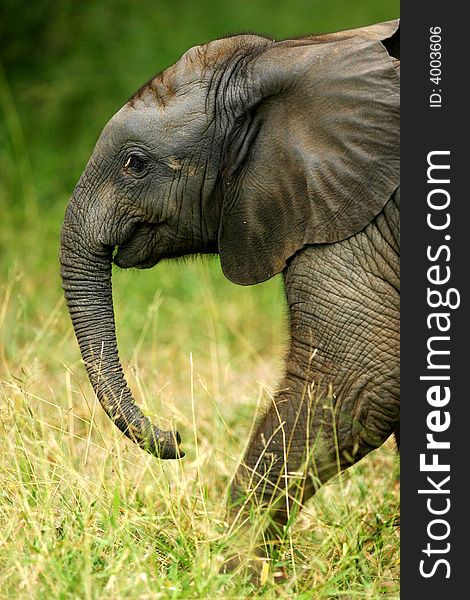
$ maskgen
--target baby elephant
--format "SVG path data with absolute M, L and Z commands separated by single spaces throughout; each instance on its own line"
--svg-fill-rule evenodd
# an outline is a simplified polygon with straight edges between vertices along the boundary
M 337 33 L 279 41 L 253 35 L 237 35 L 192 48 L 180 60 L 140 88 L 106 126 L 68 204 L 61 236 L 60 263 L 66 299 L 87 372 L 101 405 L 120 430 L 147 451 L 162 459 L 182 458 L 179 434 L 155 428 L 134 403 L 118 357 L 112 299 L 111 266 L 149 268 L 163 259 L 197 253 L 219 253 L 224 275 L 234 283 L 250 286 L 282 272 L 290 315 L 290 344 L 283 383 L 256 430 L 232 485 L 232 504 L 246 498 L 269 508 L 274 524 L 281 530 L 292 512 L 292 503 L 302 504 L 326 480 L 382 444 L 399 426 L 399 62 L 397 21 Z

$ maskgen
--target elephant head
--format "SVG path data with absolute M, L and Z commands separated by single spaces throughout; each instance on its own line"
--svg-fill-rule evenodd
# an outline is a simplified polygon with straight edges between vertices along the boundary
M 155 428 L 135 404 L 126 383 L 118 356 L 112 300 L 111 266 L 149 268 L 163 259 L 198 253 L 219 253 L 224 274 L 233 282 L 245 285 L 263 281 L 282 271 L 292 256 L 306 245 L 335 243 L 359 232 L 380 212 L 398 185 L 398 79 L 387 45 L 398 24 L 391 23 L 335 34 L 276 42 L 253 34 L 223 38 L 191 49 L 175 64 L 144 85 L 106 125 L 68 204 L 61 236 L 60 262 L 65 296 L 88 375 L 103 408 L 120 429 L 143 448 L 161 458 L 181 458 L 178 434 Z

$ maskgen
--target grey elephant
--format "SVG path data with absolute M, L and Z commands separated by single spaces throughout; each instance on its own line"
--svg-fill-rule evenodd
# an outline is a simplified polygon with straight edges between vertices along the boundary
M 60 263 L 66 300 L 88 375 L 102 407 L 121 431 L 147 451 L 162 459 L 182 458 L 179 434 L 156 428 L 134 403 L 118 357 L 112 299 L 111 266 L 149 268 L 164 259 L 191 254 L 219 253 L 224 276 L 238 285 L 261 283 L 282 271 L 290 317 L 290 343 L 283 382 L 259 424 L 232 483 L 231 501 L 234 506 L 248 496 L 271 509 L 275 525 L 282 527 L 288 520 L 290 499 L 303 503 L 331 476 L 359 460 L 399 430 L 399 64 L 398 23 L 394 21 L 363 28 L 312 37 L 277 41 L 254 35 L 237 35 L 192 48 L 178 62 L 141 87 L 105 127 L 67 207 L 61 235 Z

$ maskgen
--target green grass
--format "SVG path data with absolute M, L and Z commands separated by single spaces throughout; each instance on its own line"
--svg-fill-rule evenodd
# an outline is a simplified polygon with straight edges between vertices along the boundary
M 28 275 L 17 273 L 4 288 L 0 334 L 8 342 L 2 354 L 0 470 L 0 591 L 1 597 L 68 598 L 242 598 L 246 597 L 355 598 L 398 597 L 397 461 L 391 445 L 379 450 L 318 493 L 297 520 L 285 549 L 279 555 L 279 564 L 284 564 L 289 578 L 284 583 L 256 588 L 239 576 L 219 574 L 219 567 L 231 548 L 231 536 L 224 522 L 226 489 L 244 447 L 257 405 L 262 406 L 280 371 L 279 355 L 284 344 L 282 330 L 261 314 L 253 329 L 254 305 L 282 318 L 280 282 L 274 281 L 258 290 L 225 285 L 215 266 L 194 264 L 181 268 L 163 267 L 157 280 L 171 289 L 168 279 L 182 288 L 179 303 L 185 321 L 173 315 L 175 300 L 158 286 L 156 300 L 144 309 L 155 290 L 154 273 L 123 273 L 117 280 L 118 327 L 128 343 L 121 345 L 124 363 L 138 402 L 161 423 L 177 422 L 187 455 L 182 462 L 157 462 L 122 437 L 102 413 L 87 382 L 62 301 L 49 312 L 34 304 L 25 322 L 33 331 L 29 337 L 16 325 L 18 314 L 27 310 Z M 148 291 L 140 279 L 154 280 Z M 142 307 L 138 315 L 130 314 L 134 305 Z M 192 282 L 190 291 L 184 288 L 187 277 Z M 124 293 L 133 306 L 125 305 Z
M 398 505 L 397 460 L 392 444 L 377 451 L 319 492 L 299 517 L 270 574 L 284 564 L 288 581 L 256 587 L 242 577 L 218 573 L 223 561 L 229 554 L 233 538 L 224 522 L 227 487 L 243 451 L 257 408 L 263 408 L 281 372 L 281 358 L 287 339 L 281 282 L 277 279 L 256 288 L 238 288 L 224 280 L 217 262 L 164 265 L 148 272 L 116 272 L 115 279 L 118 333 L 123 361 L 137 401 L 159 424 L 178 424 L 187 456 L 180 462 L 160 462 L 136 448 L 114 428 L 102 412 L 87 381 L 62 298 L 53 285 L 56 278 L 55 266 L 41 266 L 41 255 L 25 245 L 27 259 L 18 260 L 1 291 L 0 334 L 2 345 L 0 360 L 0 597 L 11 598 L 267 598 L 398 598 Z
M 217 260 L 162 264 L 149 271 L 115 271 L 113 278 L 120 354 L 137 402 L 159 425 L 179 427 L 186 456 L 181 462 L 159 462 L 135 447 L 115 429 L 100 409 L 88 382 L 61 293 L 57 256 L 60 225 L 67 200 L 105 121 L 146 78 L 175 60 L 189 45 L 236 31 L 257 31 L 277 37 L 365 24 L 398 16 L 398 2 L 296 2 L 280 4 L 267 0 L 246 3 L 188 2 L 146 2 L 60 2 L 52 12 L 47 1 L 40 0 L 20 19 L 21 2 L 3 2 L 0 27 L 0 129 L 0 598 L 137 598 L 391 598 L 399 597 L 398 460 L 391 442 L 324 487 L 301 512 L 261 587 L 245 577 L 221 572 L 220 567 L 238 540 L 224 521 L 227 488 L 242 454 L 257 412 L 264 409 L 282 373 L 282 359 L 287 343 L 287 318 L 280 277 L 249 289 L 233 285 L 223 277 Z M 273 573 L 284 568 L 287 580 L 273 584 Z M 247 560 L 253 549 L 243 547 Z

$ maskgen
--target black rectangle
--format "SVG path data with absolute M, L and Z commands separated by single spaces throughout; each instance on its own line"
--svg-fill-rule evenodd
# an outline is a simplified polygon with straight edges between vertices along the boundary
M 401 65 L 402 86 L 401 183 L 402 282 L 401 329 L 401 424 L 402 504 L 401 599 L 460 598 L 468 586 L 467 548 L 468 526 L 468 468 L 466 461 L 470 436 L 469 396 L 464 367 L 468 354 L 468 248 L 465 244 L 469 236 L 466 205 L 468 196 L 465 186 L 467 150 L 464 146 L 469 127 L 466 108 L 467 70 L 465 19 L 450 3 L 432 2 L 402 4 L 401 32 L 403 59 Z

